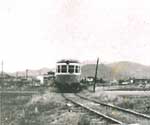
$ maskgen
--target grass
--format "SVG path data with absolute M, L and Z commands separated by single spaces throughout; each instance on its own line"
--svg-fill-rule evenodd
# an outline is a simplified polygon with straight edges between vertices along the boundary
M 90 121 L 87 116 L 85 116 L 79 112 L 69 112 L 69 111 L 66 105 L 66 101 L 60 94 L 56 93 L 51 93 L 47 91 L 48 92 L 42 93 L 44 94 L 28 95 L 28 96 L 13 94 L 15 95 L 9 94 L 3 95 L 2 106 L 2 120 L 5 125 L 10 125 L 8 124 L 17 125 L 50 125 L 52 124 L 59 125 L 59 123 L 62 123 L 66 125 L 88 125 Z

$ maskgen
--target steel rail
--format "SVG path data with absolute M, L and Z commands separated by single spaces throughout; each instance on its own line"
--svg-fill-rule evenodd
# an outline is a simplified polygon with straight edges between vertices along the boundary
M 91 101 L 95 102 L 95 103 L 99 104 L 113 108 L 120 110 L 125 112 L 130 113 L 134 115 L 137 115 L 144 118 L 149 119 L 150 119 L 150 116 L 145 114 L 141 113 L 128 109 L 122 108 L 118 106 L 112 105 L 114 104 L 109 104 L 102 102 L 99 101 L 95 99 L 88 98 L 78 94 L 75 94 L 81 98 Z
M 84 105 L 84 104 L 74 101 L 72 98 L 68 97 L 63 94 L 63 97 L 67 100 L 79 106 L 84 108 L 85 109 L 89 110 L 90 112 L 94 112 L 93 113 L 105 118 L 106 119 L 113 122 L 117 124 L 125 125 L 126 124 L 118 120 L 106 115 L 95 110 L 89 107 Z

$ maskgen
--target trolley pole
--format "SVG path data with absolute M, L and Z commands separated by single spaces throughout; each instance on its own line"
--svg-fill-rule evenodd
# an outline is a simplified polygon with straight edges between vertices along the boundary
M 99 58 L 97 58 L 97 62 L 96 66 L 95 75 L 93 87 L 93 92 L 95 92 L 95 88 L 97 79 L 97 70 L 98 70 Z

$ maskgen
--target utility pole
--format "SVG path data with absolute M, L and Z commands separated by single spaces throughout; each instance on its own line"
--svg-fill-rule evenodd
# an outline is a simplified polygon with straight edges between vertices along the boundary
M 1 115 L 0 115 L 0 122 L 2 124 L 2 115 L 3 113 L 2 113 L 2 91 L 0 92 L 1 102 L 0 102 L 1 104 L 0 104 L 0 113 Z M 3 84 L 3 59 L 1 63 L 1 80 L 2 80 L 2 84 Z M 2 90 L 4 90 L 2 89 Z
M 93 87 L 93 92 L 95 92 L 95 88 L 97 79 L 97 73 L 99 61 L 99 58 L 97 58 L 97 62 L 95 71 L 95 75 Z
M 26 69 L 26 80 L 28 77 L 28 71 L 30 70 Z
M 1 66 L 1 76 L 3 80 L 3 61 L 2 59 Z
M 18 78 L 18 72 L 16 72 L 16 78 Z

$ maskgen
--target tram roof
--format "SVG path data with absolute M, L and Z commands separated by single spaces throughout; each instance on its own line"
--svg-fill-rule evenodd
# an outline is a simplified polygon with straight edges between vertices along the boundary
M 79 61 L 78 60 L 74 60 L 68 59 L 70 60 L 64 59 L 61 60 L 56 63 L 79 63 Z

